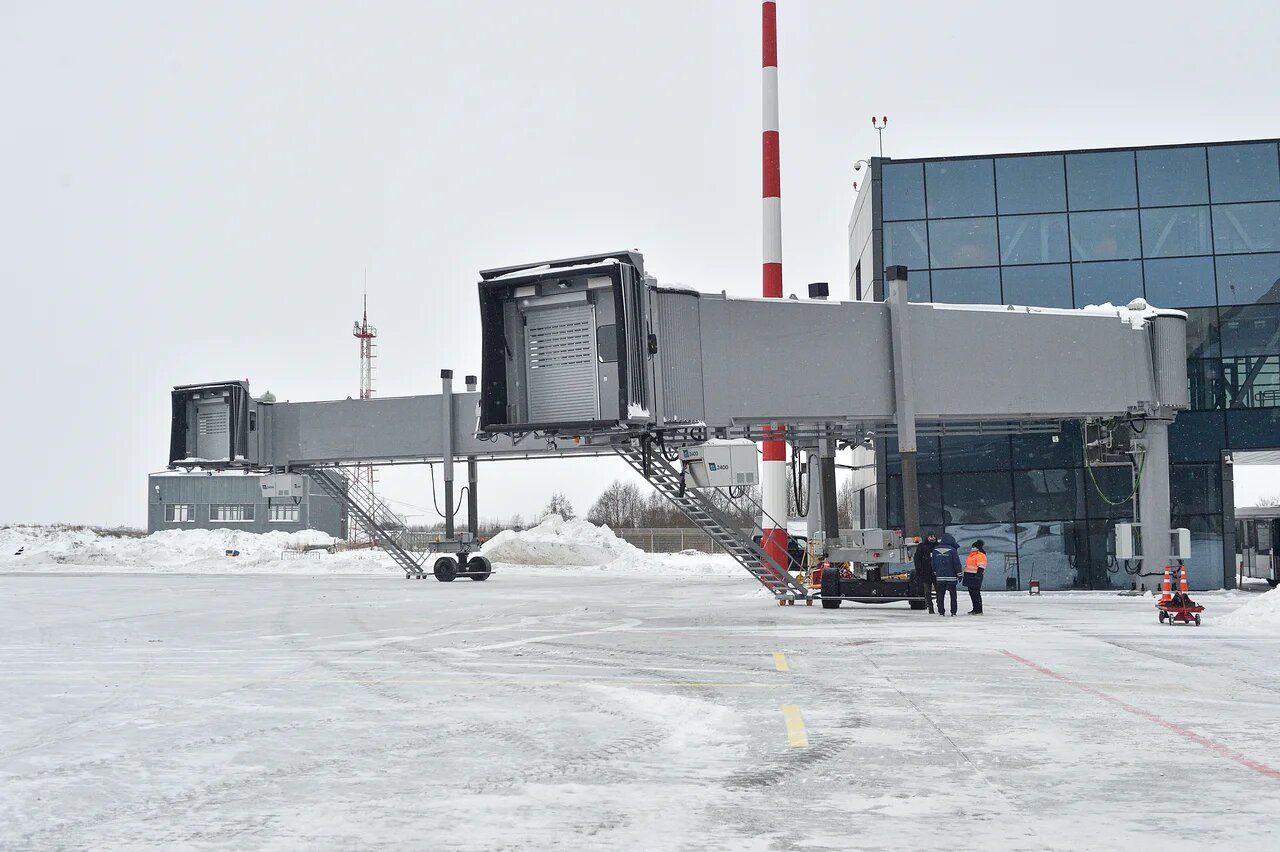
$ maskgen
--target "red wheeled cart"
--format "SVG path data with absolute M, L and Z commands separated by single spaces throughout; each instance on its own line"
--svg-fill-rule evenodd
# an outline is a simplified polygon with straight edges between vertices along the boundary
M 1187 606 L 1179 606 L 1172 602 L 1157 604 L 1159 621 L 1172 625 L 1176 623 L 1188 624 L 1193 623 L 1197 626 L 1201 625 L 1201 614 L 1204 610 L 1203 606 L 1194 604 Z

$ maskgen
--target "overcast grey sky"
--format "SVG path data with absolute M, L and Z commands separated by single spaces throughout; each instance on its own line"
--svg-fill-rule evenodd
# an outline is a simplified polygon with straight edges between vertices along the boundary
M 640 249 L 661 281 L 752 296 L 760 292 L 760 4 L 754 0 L 345 3 L 223 2 L 21 3 L 0 1 L 0 267 L 6 306 L 0 367 L 6 399 L 0 435 L 8 457 L 0 520 L 145 524 L 145 474 L 166 464 L 169 393 L 172 384 L 248 377 L 254 390 L 296 400 L 346 397 L 358 389 L 357 346 L 349 331 L 359 313 L 362 272 L 368 270 L 371 318 L 379 330 L 379 395 L 435 392 L 440 368 L 478 372 L 477 269 L 628 246 Z M 845 230 L 853 199 L 853 162 L 876 151 L 870 115 L 889 115 L 885 154 L 902 157 L 1279 136 L 1276 2 L 863 3 L 846 0 L 779 0 L 785 281 L 788 293 L 825 279 L 840 296 L 848 274 Z M 567 491 L 581 510 L 626 467 L 618 460 L 494 464 L 482 468 L 482 515 L 530 514 L 555 487 Z M 388 473 L 391 496 L 430 506 L 425 470 Z

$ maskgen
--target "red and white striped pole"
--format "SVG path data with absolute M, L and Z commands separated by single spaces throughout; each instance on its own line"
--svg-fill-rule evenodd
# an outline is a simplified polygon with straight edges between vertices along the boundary
M 763 67 L 763 296 L 767 298 L 781 298 L 783 294 L 782 281 L 782 256 L 779 125 L 777 55 L 776 1 L 764 0 L 762 9 Z M 767 555 L 785 570 L 788 566 L 786 540 L 787 496 L 786 441 L 781 439 L 769 439 L 772 428 L 765 426 L 765 439 L 762 444 L 763 461 L 762 476 L 762 542 Z

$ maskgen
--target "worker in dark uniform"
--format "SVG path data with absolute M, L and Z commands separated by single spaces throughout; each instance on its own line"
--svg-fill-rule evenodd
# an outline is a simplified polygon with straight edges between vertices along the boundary
M 930 615 L 934 612 L 933 597 L 932 593 L 936 579 L 932 568 L 931 557 L 932 550 L 938 541 L 936 533 L 930 532 L 917 546 L 913 559 L 916 586 L 924 589 Z
M 959 546 L 955 538 L 949 533 L 943 532 L 931 552 L 931 566 L 935 576 L 935 585 L 939 615 L 946 615 L 943 595 L 950 593 L 950 614 L 956 617 L 958 608 L 957 599 L 957 585 L 963 570 L 958 552 Z

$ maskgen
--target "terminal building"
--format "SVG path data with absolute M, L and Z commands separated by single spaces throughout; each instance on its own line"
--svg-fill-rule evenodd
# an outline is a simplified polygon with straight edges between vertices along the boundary
M 304 495 L 296 500 L 268 500 L 262 495 L 261 475 L 232 471 L 209 471 L 192 473 L 166 471 L 148 475 L 148 533 L 177 529 L 233 529 L 256 533 L 276 531 L 291 532 L 310 529 L 324 532 L 338 539 L 347 538 L 347 517 L 345 508 L 318 488 L 309 477 L 303 477 Z
M 1194 589 L 1230 587 L 1235 583 L 1236 550 L 1232 469 L 1259 451 L 1280 449 L 1280 150 L 1277 140 L 914 159 L 872 158 L 849 225 L 851 299 L 884 299 L 883 269 L 894 264 L 909 268 L 909 300 L 1076 308 L 1141 299 L 1188 313 L 1187 354 L 1192 410 L 1179 414 L 1170 431 L 1173 526 L 1191 529 L 1194 551 L 1187 570 Z M 1033 578 L 1045 588 L 1128 589 L 1136 579 L 1113 556 L 1108 534 L 1115 521 L 1132 517 L 1133 467 L 1086 464 L 1080 423 L 1064 423 L 1060 433 L 925 437 L 918 442 L 919 496 L 922 528 L 950 530 L 964 546 L 981 538 L 989 554 L 987 588 L 1025 589 Z M 893 439 L 876 447 L 875 484 L 866 488 L 872 521 L 898 527 L 903 523 L 900 464 Z M 979 383 L 955 393 L 983 393 Z

